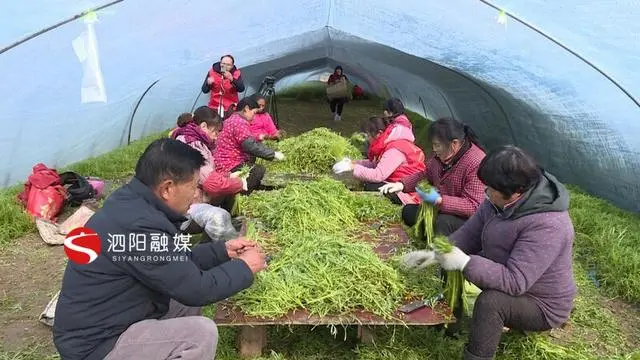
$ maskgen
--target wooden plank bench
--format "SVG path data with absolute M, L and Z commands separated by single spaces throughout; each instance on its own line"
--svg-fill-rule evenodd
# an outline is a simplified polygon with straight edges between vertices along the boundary
M 267 326 L 280 325 L 308 325 L 312 326 L 323 325 L 352 325 L 358 327 L 358 338 L 365 343 L 370 343 L 374 341 L 372 326 L 390 326 L 394 325 L 407 326 L 431 326 L 456 322 L 450 310 L 444 303 L 438 303 L 433 307 L 424 307 L 407 314 L 396 311 L 392 314 L 391 319 L 387 319 L 362 310 L 355 311 L 347 316 L 311 316 L 304 310 L 292 311 L 285 315 L 277 318 L 260 318 L 245 315 L 229 301 L 217 303 L 214 320 L 218 326 L 235 326 L 239 328 L 237 339 L 238 354 L 242 357 L 253 357 L 261 355 L 267 343 Z M 375 242 L 374 250 L 380 258 L 386 259 L 394 255 L 399 247 L 408 243 L 409 238 L 401 226 L 397 225 L 385 229 L 374 239 L 366 237 L 362 240 Z M 417 299 L 407 299 L 402 305 L 407 304 Z M 245 225 L 240 232 L 245 233 Z

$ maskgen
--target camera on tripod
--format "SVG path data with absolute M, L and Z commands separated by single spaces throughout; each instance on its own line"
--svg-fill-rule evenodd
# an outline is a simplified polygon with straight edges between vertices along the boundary
M 275 93 L 275 84 L 276 78 L 272 76 L 266 76 L 263 80 L 261 84 L 260 88 L 258 92 L 259 93 L 263 96 L 269 96 Z

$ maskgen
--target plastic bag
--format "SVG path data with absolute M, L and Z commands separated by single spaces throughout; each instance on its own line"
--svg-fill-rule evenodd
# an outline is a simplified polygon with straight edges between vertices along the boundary
M 235 238 L 239 235 L 232 223 L 230 213 L 223 209 L 206 203 L 192 204 L 188 211 L 188 217 L 197 223 L 207 234 L 213 241 L 224 241 Z
M 464 311 L 467 316 L 471 317 L 473 313 L 473 309 L 477 298 L 480 294 L 482 290 L 472 283 L 466 280 L 465 280 L 463 284 L 462 298 L 462 303 L 464 307 Z

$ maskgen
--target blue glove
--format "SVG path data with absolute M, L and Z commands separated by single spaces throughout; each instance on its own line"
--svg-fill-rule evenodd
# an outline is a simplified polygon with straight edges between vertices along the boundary
M 426 202 L 432 204 L 436 204 L 436 203 L 441 197 L 437 190 L 435 188 L 431 188 L 431 190 L 427 193 L 424 192 L 417 188 L 416 187 L 416 191 L 423 202 Z

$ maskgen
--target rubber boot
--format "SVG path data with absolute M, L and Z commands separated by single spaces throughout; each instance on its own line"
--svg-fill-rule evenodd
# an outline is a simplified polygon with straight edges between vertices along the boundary
M 493 357 L 483 357 L 477 356 L 468 351 L 466 345 L 464 348 L 463 360 L 493 360 Z

